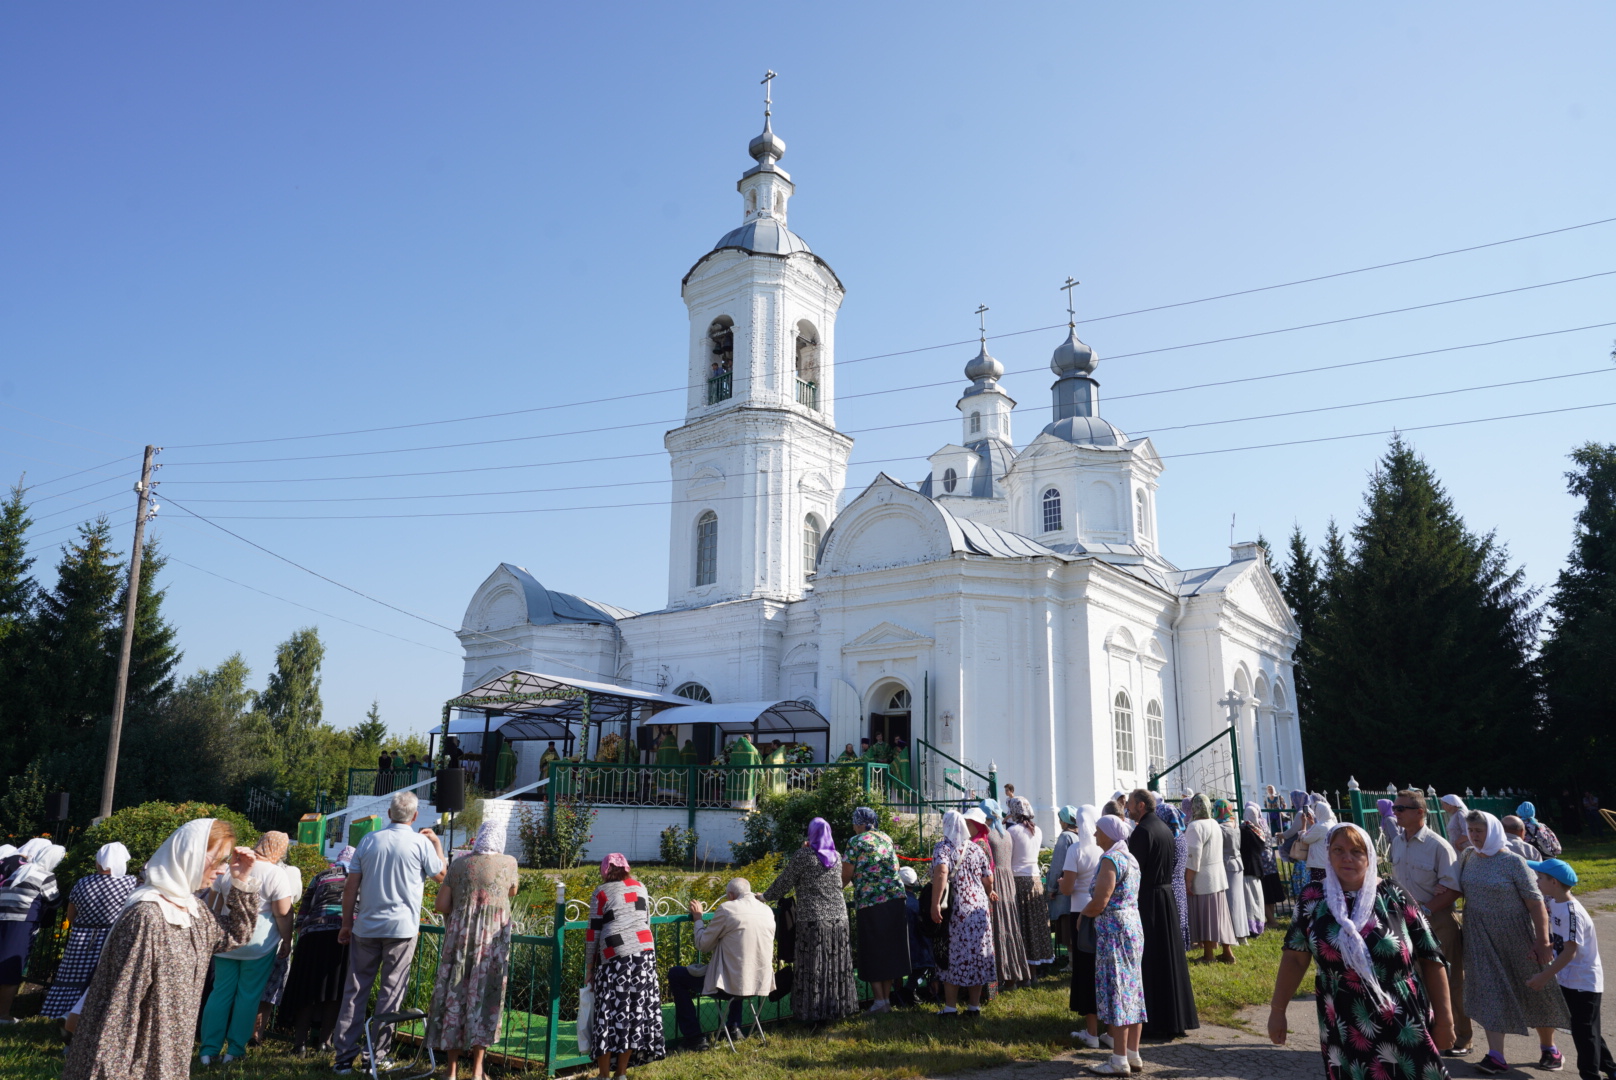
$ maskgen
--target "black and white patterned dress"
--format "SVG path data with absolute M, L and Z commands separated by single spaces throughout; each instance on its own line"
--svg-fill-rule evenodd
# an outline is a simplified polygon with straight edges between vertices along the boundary
M 139 884 L 133 875 L 114 876 L 96 873 L 80 879 L 69 894 L 68 902 L 75 908 L 75 917 L 61 961 L 53 978 L 41 1011 L 44 1016 L 65 1018 L 88 986 L 100 957 L 107 936 L 129 896 Z

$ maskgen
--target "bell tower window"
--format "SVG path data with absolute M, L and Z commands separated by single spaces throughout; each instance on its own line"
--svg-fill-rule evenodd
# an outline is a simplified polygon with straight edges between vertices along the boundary
M 1042 497 L 1042 510 L 1043 532 L 1049 532 L 1060 531 L 1063 527 L 1062 517 L 1061 496 L 1057 489 L 1052 488 L 1045 491 Z
M 707 335 L 710 347 L 710 361 L 707 376 L 707 404 L 713 405 L 731 398 L 733 393 L 734 345 L 734 321 L 728 316 L 720 316 L 712 322 Z
M 718 520 L 715 511 L 708 510 L 701 514 L 696 525 L 695 576 L 695 586 L 713 585 L 716 581 L 718 535 L 717 524 Z
M 814 575 L 817 571 L 818 552 L 823 533 L 823 528 L 817 516 L 809 513 L 805 519 L 803 531 L 803 571 L 805 577 Z
M 795 401 L 814 410 L 819 410 L 819 368 L 820 346 L 818 333 L 811 323 L 805 320 L 798 322 L 796 330 L 795 381 Z
M 970 415 L 970 433 L 975 434 L 980 433 L 981 429 L 981 414 L 977 411 L 973 411 Z

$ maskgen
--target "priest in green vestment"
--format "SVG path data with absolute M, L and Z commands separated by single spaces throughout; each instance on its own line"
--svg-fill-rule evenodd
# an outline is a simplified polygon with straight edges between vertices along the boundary
M 743 733 L 730 746 L 728 752 L 728 764 L 735 767 L 727 770 L 726 795 L 733 809 L 750 810 L 755 808 L 758 765 L 760 764 L 760 756 L 757 749 Z

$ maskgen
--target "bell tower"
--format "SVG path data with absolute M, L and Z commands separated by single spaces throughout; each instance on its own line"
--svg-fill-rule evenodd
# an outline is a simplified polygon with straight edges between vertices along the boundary
M 787 225 L 787 209 L 796 186 L 778 163 L 787 147 L 772 129 L 772 71 L 767 74 L 764 127 L 747 148 L 755 163 L 737 182 L 744 217 L 683 278 L 682 292 L 689 314 L 687 422 L 664 436 L 672 470 L 669 607 L 682 608 L 760 597 L 791 601 L 804 595 L 817 568 L 817 547 L 834 515 L 853 439 L 834 429 L 834 328 L 844 290 L 834 271 Z

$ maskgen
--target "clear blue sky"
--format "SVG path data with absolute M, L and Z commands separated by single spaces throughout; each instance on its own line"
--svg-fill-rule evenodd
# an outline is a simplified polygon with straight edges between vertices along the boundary
M 382 434 L 228 447 L 201 444 L 420 422 L 678 387 L 685 366 L 680 276 L 741 216 L 735 185 L 760 120 L 759 76 L 776 68 L 776 122 L 798 190 L 790 220 L 849 288 L 838 329 L 839 361 L 971 339 L 980 302 L 996 335 L 1064 321 L 1059 282 L 1075 274 L 1085 319 L 1616 217 L 1616 83 L 1609 67 L 1616 12 L 1609 4 L 1231 5 L 446 5 L 7 4 L 0 34 L 0 465 L 37 483 L 160 443 L 165 495 L 335 579 L 454 627 L 477 583 L 503 559 L 525 565 L 548 585 L 646 611 L 665 602 L 667 524 L 661 434 L 681 417 L 680 392 Z M 1103 358 L 1616 270 L 1616 223 L 1374 273 L 1089 324 L 1106 416 L 1131 432 L 1151 431 L 1168 464 L 1158 506 L 1165 554 L 1185 568 L 1226 560 L 1232 514 L 1241 539 L 1351 521 L 1383 437 L 1177 459 L 1201 451 L 1616 401 L 1610 328 L 1327 372 L 1148 396 L 1132 394 L 1616 321 L 1616 276 L 1256 339 L 1115 360 Z M 173 562 L 163 577 L 190 671 L 242 650 L 261 684 L 277 640 L 312 622 L 327 640 L 326 717 L 346 727 L 376 698 L 394 731 L 424 729 L 461 682 L 456 639 L 274 561 L 167 507 L 155 527 Z M 1572 535 L 1565 455 L 1579 441 L 1616 438 L 1614 408 L 1411 433 L 1475 530 L 1497 530 L 1534 583 L 1551 584 Z M 854 490 L 883 468 L 912 483 L 925 474 L 924 456 L 957 434 L 953 406 L 972 347 L 958 345 L 843 367 L 839 426 L 856 434 Z M 109 512 L 126 547 L 134 460 L 44 486 L 36 514 L 46 578 L 66 528 L 86 513 Z M 1020 441 L 1046 423 L 1054 330 L 994 340 L 1015 398 Z M 298 520 L 292 517 L 620 505 L 608 510 L 380 520 Z M 1290 418 L 1241 417 L 1500 383 L 1516 385 Z M 362 481 L 244 482 L 538 464 L 542 467 Z M 202 569 L 431 647 L 406 644 L 208 576 Z M 240 464 L 203 463 L 364 451 L 372 456 Z M 366 502 L 225 502 L 400 495 L 433 498 Z M 527 440 L 398 454 L 375 451 L 492 439 Z M 467 499 L 464 492 L 563 489 Z

